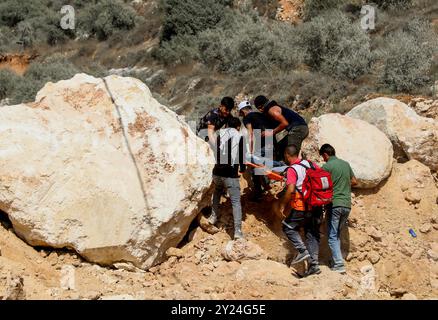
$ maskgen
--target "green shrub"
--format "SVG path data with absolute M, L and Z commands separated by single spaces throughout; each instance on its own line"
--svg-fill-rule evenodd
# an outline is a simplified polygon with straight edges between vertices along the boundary
M 135 27 L 135 21 L 136 13 L 133 8 L 125 4 L 119 0 L 99 0 L 97 3 L 89 7 L 86 14 L 79 16 L 78 21 L 78 27 L 84 31 L 95 36 L 100 40 L 105 40 L 118 30 L 129 30 Z
M 23 21 L 33 17 L 44 16 L 47 9 L 45 1 L 37 0 L 5 0 L 0 3 L 0 25 L 5 25 L 11 27 L 15 27 L 19 23 Z
M 317 16 L 327 10 L 331 9 L 338 8 L 343 4 L 346 2 L 343 0 L 306 0 L 304 3 L 304 18 L 305 20 L 309 20 Z
M 361 29 L 359 23 L 351 22 L 347 16 L 338 10 L 334 10 L 323 14 L 300 26 L 297 37 L 300 46 L 305 52 L 305 62 L 315 71 L 321 71 L 326 74 L 334 76 L 338 78 L 355 79 L 369 71 L 373 56 L 370 47 L 370 40 L 368 34 Z
M 56 57 L 51 57 L 42 62 L 35 62 L 31 64 L 29 68 L 14 89 L 11 96 L 13 103 L 17 103 L 33 101 L 38 91 L 48 82 L 55 82 L 68 79 L 74 76 L 74 75 L 80 71 L 70 62 L 62 58 Z
M 398 30 L 389 35 L 386 39 L 387 46 L 382 50 L 381 55 L 384 67 L 381 76 L 381 82 L 393 91 L 412 91 L 419 87 L 423 86 L 430 82 L 430 72 L 432 67 L 434 54 L 438 48 L 436 36 L 432 31 L 428 23 L 419 20 L 415 20 L 410 23 L 402 30 Z
M 401 9 L 405 9 L 410 7 L 411 5 L 412 7 L 412 0 L 373 0 L 372 2 L 376 4 L 380 7 L 386 9 L 390 8 Z
M 185 35 L 181 35 L 176 37 L 169 41 L 162 42 L 159 48 L 155 50 L 152 54 L 154 58 L 168 65 L 183 64 L 196 60 L 199 56 L 197 40 L 194 36 Z
M 255 15 L 247 15 L 237 14 L 232 24 L 226 28 L 220 27 L 202 32 L 198 37 L 199 51 L 202 61 L 206 64 L 217 68 L 222 71 L 239 73 L 251 71 L 270 71 L 274 72 L 279 69 L 292 69 L 304 60 L 300 50 L 294 45 L 294 27 L 287 24 L 276 22 L 270 25 L 264 20 Z
M 162 7 L 165 14 L 161 39 L 163 41 L 168 41 L 176 36 L 187 35 L 195 35 L 204 30 L 215 27 L 224 17 L 226 14 L 226 6 L 230 5 L 233 1 L 231 0 L 162 0 Z
M 1 71 L 0 69 L 0 100 L 2 100 L 10 96 L 11 93 L 13 92 L 17 85 L 20 77 L 11 71 L 6 69 L 2 69 Z

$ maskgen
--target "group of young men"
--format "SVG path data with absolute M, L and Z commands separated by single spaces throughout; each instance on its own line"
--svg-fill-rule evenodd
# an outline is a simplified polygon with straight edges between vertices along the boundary
M 238 113 L 242 120 L 232 115 L 235 104 L 234 99 L 227 97 L 223 98 L 219 107 L 210 111 L 201 119 L 197 128 L 198 135 L 205 138 L 215 152 L 216 162 L 213 172 L 213 179 L 215 186 L 212 204 L 212 212 L 208 221 L 213 225 L 217 224 L 221 197 L 227 192 L 232 204 L 234 223 L 234 239 L 244 238 L 242 231 L 242 215 L 240 177 L 247 169 L 247 164 L 254 163 L 256 158 L 266 159 L 273 156 L 272 166 L 285 168 L 283 173 L 286 187 L 280 200 L 281 212 L 288 212 L 287 216 L 282 223 L 284 232 L 298 253 L 291 264 L 297 264 L 307 260 L 309 266 L 304 277 L 320 273 L 319 260 L 320 230 L 325 210 L 328 230 L 328 243 L 332 253 L 332 270 L 341 273 L 346 272 L 342 254 L 340 237 L 342 229 L 346 226 L 351 209 L 351 187 L 357 183 L 353 171 L 348 163 L 336 157 L 336 150 L 329 144 L 322 145 L 320 155 L 326 163 L 321 168 L 310 159 L 301 159 L 300 154 L 302 143 L 310 134 L 306 121 L 297 113 L 280 105 L 264 96 L 259 96 L 253 101 L 257 111 L 253 109 L 251 102 L 243 101 L 238 106 Z M 303 185 L 309 170 L 324 170 L 328 172 L 327 187 L 333 188 L 330 202 L 322 206 L 309 206 L 303 191 Z M 252 201 L 262 201 L 263 190 L 270 190 L 270 181 L 263 175 L 252 170 L 253 188 Z M 242 121 L 247 132 L 246 136 L 241 133 Z M 304 231 L 305 241 L 301 237 L 300 231 Z

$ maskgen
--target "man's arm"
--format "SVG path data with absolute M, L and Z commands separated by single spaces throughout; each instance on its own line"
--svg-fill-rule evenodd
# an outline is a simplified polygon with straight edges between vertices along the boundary
M 216 144 L 215 127 L 214 125 L 209 124 L 208 127 L 208 135 L 210 144 L 214 146 Z
M 287 120 L 282 114 L 281 108 L 277 106 L 274 107 L 269 110 L 269 112 L 270 116 L 277 121 L 280 122 L 280 125 L 276 128 L 273 130 L 273 135 L 275 135 L 287 128 L 289 126 L 289 122 Z
M 354 187 L 358 185 L 358 182 L 355 176 L 353 176 L 351 180 L 351 186 Z
M 358 185 L 358 182 L 352 169 L 350 165 L 350 170 L 351 182 L 351 186 L 354 187 Z
M 245 159 L 247 151 L 246 144 L 243 137 L 240 139 L 239 146 L 239 172 L 243 174 L 246 170 L 246 163 Z
M 246 125 L 246 127 L 248 132 L 249 142 L 249 146 L 251 155 L 253 155 L 254 151 L 254 132 L 251 124 L 250 123 Z
M 291 201 L 292 199 L 292 195 L 295 194 L 296 187 L 295 184 L 290 184 L 287 188 L 286 192 L 280 201 L 281 205 L 281 208 L 285 208 Z

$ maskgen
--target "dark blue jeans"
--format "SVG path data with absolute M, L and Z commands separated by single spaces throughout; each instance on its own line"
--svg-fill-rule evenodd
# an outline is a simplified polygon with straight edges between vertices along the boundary
M 310 265 L 319 265 L 319 255 L 320 233 L 320 228 L 322 221 L 322 214 L 323 216 L 322 208 L 315 208 L 313 211 L 305 212 L 293 210 L 292 211 L 288 218 L 283 221 L 283 230 L 295 249 L 301 253 L 308 251 L 311 257 L 310 260 Z M 300 233 L 303 228 L 306 239 L 306 243 L 305 245 L 302 239 Z
M 328 243 L 332 253 L 333 267 L 344 267 L 344 262 L 341 249 L 341 233 L 343 228 L 346 227 L 348 218 L 352 209 L 344 207 L 329 207 L 327 214 L 328 239 Z

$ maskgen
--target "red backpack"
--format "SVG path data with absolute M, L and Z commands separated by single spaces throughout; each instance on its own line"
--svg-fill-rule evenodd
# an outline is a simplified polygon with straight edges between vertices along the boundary
M 305 165 L 301 163 L 299 164 L 306 169 L 306 176 L 303 182 L 302 189 L 302 193 L 305 203 L 310 207 L 318 207 L 326 205 L 332 203 L 333 197 L 333 182 L 330 173 L 320 168 L 316 168 L 313 163 L 309 161 L 310 165 L 310 168 Z

